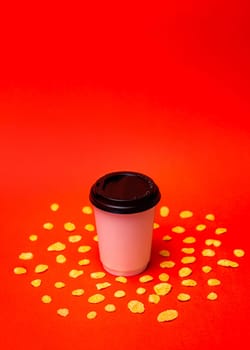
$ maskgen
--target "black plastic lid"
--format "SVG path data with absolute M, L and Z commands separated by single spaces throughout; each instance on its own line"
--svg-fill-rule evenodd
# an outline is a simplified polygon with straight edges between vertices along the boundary
M 161 195 L 158 187 L 151 178 L 140 173 L 127 171 L 120 171 L 118 172 L 113 172 L 105 175 L 96 181 L 96 182 L 91 188 L 90 195 L 89 197 L 92 204 L 96 207 L 105 211 L 113 213 L 126 214 L 141 212 L 153 207 L 160 201 Z

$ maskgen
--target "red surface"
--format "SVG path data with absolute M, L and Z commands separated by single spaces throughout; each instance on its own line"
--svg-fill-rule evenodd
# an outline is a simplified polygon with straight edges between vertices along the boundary
M 138 348 L 173 349 L 209 349 L 234 348 L 240 344 L 248 345 L 249 321 L 249 199 L 250 155 L 249 98 L 249 14 L 247 3 L 232 4 L 225 1 L 195 2 L 180 2 L 168 6 L 155 3 L 153 7 L 145 5 L 92 4 L 81 8 L 72 4 L 70 8 L 53 5 L 40 7 L 23 4 L 7 4 L 1 12 L 1 77 L 0 81 L 1 229 L 1 284 L 0 293 L 1 349 L 71 349 L 108 347 L 112 349 Z M 246 256 L 242 258 L 238 269 L 225 271 L 221 279 L 223 283 L 218 289 L 219 299 L 215 302 L 205 301 L 207 288 L 201 277 L 189 303 L 177 304 L 174 291 L 163 304 L 142 315 L 134 316 L 127 311 L 125 301 L 121 301 L 120 310 L 111 315 L 102 313 L 93 321 L 86 320 L 86 302 L 67 300 L 65 294 L 51 306 L 40 303 L 40 291 L 29 286 L 30 276 L 15 276 L 11 270 L 19 263 L 17 254 L 29 248 L 28 235 L 40 231 L 44 221 L 52 219 L 59 225 L 64 221 L 73 220 L 80 226 L 86 221 L 79 209 L 88 202 L 89 187 L 96 178 L 107 171 L 129 169 L 144 172 L 154 178 L 162 192 L 162 204 L 169 206 L 171 213 L 168 219 L 156 218 L 161 225 L 155 236 L 151 273 L 158 274 L 157 248 L 162 246 L 161 237 L 175 224 L 179 224 L 178 211 L 191 208 L 195 214 L 193 223 L 202 219 L 209 211 L 216 215 L 216 225 L 226 226 L 229 230 L 222 238 L 221 254 L 230 257 L 233 248 L 240 247 L 246 249 Z M 156 320 L 157 313 L 173 304 L 180 312 L 179 318 L 171 323 L 159 324 Z M 69 304 L 73 316 L 61 320 L 54 311 L 60 302 Z M 55 201 L 61 205 L 59 213 L 51 213 L 48 206 Z M 126 287 L 129 295 L 133 295 L 137 279 L 132 279 Z M 38 258 L 43 258 L 44 238 L 36 250 Z M 95 268 L 99 265 L 96 249 L 93 254 Z M 173 254 L 179 245 L 169 245 Z M 56 276 L 48 272 L 47 282 Z M 74 253 L 68 263 L 73 264 Z

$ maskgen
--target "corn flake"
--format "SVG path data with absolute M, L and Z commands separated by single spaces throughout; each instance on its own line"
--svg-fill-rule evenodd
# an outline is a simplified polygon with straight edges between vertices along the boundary
M 43 228 L 47 230 L 52 230 L 54 226 L 52 223 L 48 222 L 47 222 L 43 224 Z
M 188 210 L 184 210 L 180 212 L 179 216 L 182 218 L 189 218 L 193 216 L 193 212 Z
M 90 232 L 93 232 L 95 230 L 95 226 L 92 224 L 87 224 L 84 226 L 85 230 L 86 230 Z
M 64 223 L 64 229 L 69 232 L 71 232 L 75 230 L 76 228 L 75 224 L 70 222 L 66 222 L 68 223 Z
M 196 225 L 196 230 L 200 232 L 205 230 L 206 229 L 206 225 L 204 224 L 200 224 Z
M 207 299 L 210 300 L 216 300 L 218 297 L 217 293 L 213 292 L 211 292 L 207 295 Z
M 111 286 L 111 283 L 107 282 L 102 282 L 104 283 L 97 283 L 96 286 L 97 290 L 100 290 L 105 289 Z
M 193 254 L 195 252 L 195 248 L 194 248 L 185 247 L 181 249 L 182 252 L 186 254 Z
M 136 290 L 136 294 L 141 295 L 145 294 L 146 293 L 146 289 L 142 287 L 138 287 Z
M 173 261 L 164 261 L 160 263 L 160 267 L 163 268 L 173 268 L 175 266 L 175 262 Z
M 82 209 L 82 211 L 83 213 L 88 215 L 92 214 L 93 211 L 91 207 L 89 206 L 84 206 Z
M 164 257 L 169 257 L 170 256 L 170 252 L 167 250 L 162 250 L 159 252 L 159 256 L 160 255 Z
M 166 310 L 158 314 L 157 318 L 158 322 L 166 322 L 171 321 L 177 318 L 178 316 L 178 312 L 176 310 L 168 309 L 170 310 Z
M 164 296 L 168 294 L 171 290 L 172 289 L 172 285 L 168 283 L 162 282 L 163 283 L 156 284 L 153 288 L 156 294 L 160 296 Z
M 69 276 L 72 278 L 77 278 L 83 274 L 84 273 L 83 270 L 72 269 L 69 273 Z
M 60 254 L 56 256 L 56 262 L 61 264 L 66 262 L 66 260 L 67 260 L 65 256 L 61 254 Z
M 54 212 L 56 212 L 59 208 L 59 204 L 57 203 L 53 203 L 50 205 L 50 209 Z
M 181 234 L 185 232 L 187 230 L 183 227 L 181 226 L 176 226 L 172 228 L 172 230 L 171 228 L 172 232 L 179 234 Z
M 83 246 L 79 246 L 78 248 L 78 252 L 81 253 L 85 253 L 91 250 L 92 249 L 91 246 L 85 245 Z
M 217 264 L 224 267 L 230 267 L 235 268 L 239 266 L 239 264 L 238 263 L 228 259 L 221 259 L 217 261 Z
M 57 314 L 63 317 L 67 317 L 69 314 L 69 309 L 65 308 L 60 308 L 57 310 Z
M 79 242 L 82 238 L 82 236 L 80 235 L 72 235 L 68 237 L 68 241 L 72 243 L 74 243 Z
M 187 237 L 184 239 L 183 240 L 184 243 L 191 244 L 196 242 L 196 241 L 195 237 L 191 236 Z
M 131 300 L 130 302 L 129 300 L 128 306 L 129 310 L 133 313 L 138 313 L 140 314 L 144 312 L 145 310 L 144 304 L 141 302 L 137 300 Z
M 126 292 L 122 290 L 117 290 L 114 294 L 115 297 L 117 298 L 121 298 L 125 296 L 126 294 Z
M 88 259 L 82 259 L 78 261 L 78 264 L 81 266 L 85 266 L 90 264 L 90 260 Z
M 91 278 L 96 279 L 100 279 L 104 277 L 105 277 L 106 273 L 101 271 L 99 272 L 100 271 L 96 272 L 93 272 L 90 274 Z
M 190 276 L 192 273 L 192 269 L 188 267 L 185 267 L 181 268 L 178 272 L 179 277 L 183 278 L 184 277 Z
M 30 282 L 33 287 L 39 287 L 40 286 L 42 282 L 41 279 L 37 279 L 33 280 Z
M 113 312 L 117 309 L 116 308 L 114 304 L 107 304 L 107 306 L 106 304 L 104 308 L 105 310 L 105 311 L 109 312 Z
M 153 229 L 158 229 L 160 226 L 158 223 L 154 222 L 153 225 Z
M 165 273 L 161 273 L 159 276 L 159 280 L 162 282 L 167 282 L 169 280 L 170 276 L 169 275 Z
M 60 289 L 65 287 L 65 283 L 60 281 L 58 281 L 54 283 L 55 288 Z
M 84 294 L 84 290 L 82 289 L 76 289 L 72 291 L 72 295 L 75 296 L 82 296 Z
M 197 282 L 195 280 L 191 279 L 184 279 L 186 280 L 182 280 L 181 284 L 184 286 L 193 287 L 197 285 Z
M 210 280 L 209 278 L 207 282 L 209 286 L 216 286 L 221 284 L 220 280 L 219 280 L 215 278 L 211 278 Z
M 179 293 L 177 297 L 178 300 L 181 301 L 189 301 L 191 298 L 189 294 L 185 293 Z
M 214 254 L 216 254 L 214 250 L 210 249 L 206 249 L 202 250 L 202 255 L 206 257 L 212 257 L 216 255 Z
M 141 276 L 139 279 L 140 282 L 143 283 L 149 282 L 153 280 L 153 277 L 149 275 L 143 275 L 145 276 Z
M 95 311 L 91 311 L 87 313 L 87 318 L 90 320 L 95 319 L 97 316 L 97 312 Z
M 150 294 L 148 298 L 148 302 L 154 304 L 158 304 L 160 301 L 160 296 L 156 294 Z
M 127 283 L 127 278 L 123 276 L 119 276 L 115 278 L 116 281 L 122 283 Z
M 172 239 L 172 237 L 168 235 L 164 235 L 166 236 L 163 236 L 162 240 L 167 241 L 173 240 Z
M 42 273 L 48 270 L 48 265 L 44 264 L 38 264 L 35 268 L 35 273 Z
M 205 273 L 209 273 L 212 269 L 212 267 L 207 265 L 202 267 L 202 271 Z
M 23 252 L 19 254 L 19 259 L 22 260 L 29 260 L 33 259 L 34 256 L 32 252 Z
M 215 215 L 213 214 L 207 214 L 205 217 L 206 219 L 210 221 L 214 221 L 215 219 Z
M 48 246 L 47 250 L 50 251 L 57 251 L 57 252 L 65 250 L 66 246 L 64 243 L 58 242 L 56 242 L 54 243 L 49 246 Z
M 41 298 L 41 301 L 46 304 L 51 303 L 52 299 L 51 296 L 47 295 L 43 295 Z
M 212 239 L 207 239 L 206 238 L 205 243 L 207 246 L 211 246 L 213 245 L 215 247 L 220 247 L 222 243 L 221 242 L 220 240 Z
M 227 229 L 225 228 L 216 228 L 215 233 L 215 234 L 219 235 L 227 232 Z
M 167 217 L 169 214 L 169 208 L 165 206 L 162 206 L 160 209 L 160 216 L 165 217 Z
M 183 264 L 187 264 L 194 263 L 196 261 L 196 257 L 192 256 L 186 256 L 182 258 L 181 261 Z
M 101 294 L 97 293 L 98 294 L 95 294 L 91 296 L 88 298 L 88 302 L 91 303 L 96 304 L 104 301 L 105 300 L 105 296 Z
M 29 236 L 29 240 L 34 242 L 35 241 L 39 240 L 38 239 L 38 235 L 33 234 Z
M 233 253 L 236 257 L 243 257 L 245 255 L 245 251 L 242 249 L 235 249 L 234 248 Z

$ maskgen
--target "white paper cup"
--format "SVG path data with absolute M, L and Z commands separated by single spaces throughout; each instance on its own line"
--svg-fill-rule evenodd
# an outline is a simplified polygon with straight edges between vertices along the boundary
M 105 270 L 114 275 L 129 276 L 137 274 L 145 270 L 150 260 L 151 252 L 153 226 L 155 210 L 155 205 L 160 201 L 160 193 L 158 187 L 149 177 L 139 173 L 125 171 L 108 174 L 99 179 L 92 187 L 90 193 L 90 200 L 94 206 L 94 210 L 98 239 L 100 258 Z

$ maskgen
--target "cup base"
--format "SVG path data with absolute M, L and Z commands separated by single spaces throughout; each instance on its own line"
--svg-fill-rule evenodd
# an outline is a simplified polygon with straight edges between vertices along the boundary
M 104 265 L 103 266 L 104 269 L 109 273 L 116 276 L 131 276 L 139 274 L 145 270 L 147 268 L 148 264 L 147 262 L 147 264 L 140 268 L 135 270 L 118 271 L 118 270 L 111 269 L 108 267 Z

